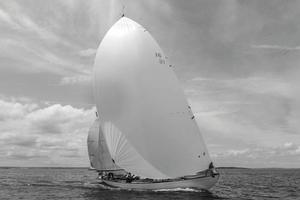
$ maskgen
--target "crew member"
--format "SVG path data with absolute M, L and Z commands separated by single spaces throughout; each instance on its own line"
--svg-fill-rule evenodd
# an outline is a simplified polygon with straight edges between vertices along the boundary
M 133 178 L 130 172 L 128 174 L 127 172 L 126 179 L 126 183 L 131 183 L 133 179 Z
M 211 174 L 212 177 L 216 177 L 214 176 L 218 173 L 217 172 L 213 164 L 213 163 L 212 161 L 209 165 L 209 170 Z

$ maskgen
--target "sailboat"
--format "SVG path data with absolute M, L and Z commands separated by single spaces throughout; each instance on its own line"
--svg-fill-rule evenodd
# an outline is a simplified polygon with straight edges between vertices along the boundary
M 88 146 L 91 164 L 99 173 L 106 172 L 110 174 L 109 178 L 102 177 L 98 182 L 113 188 L 140 190 L 151 190 L 185 188 L 209 189 L 219 180 L 219 174 L 214 168 L 206 146 L 198 127 L 193 114 L 176 77 L 171 64 L 158 44 L 147 30 L 135 21 L 123 16 L 108 31 L 101 42 L 96 55 L 94 67 L 94 90 L 98 117 L 89 131 Z

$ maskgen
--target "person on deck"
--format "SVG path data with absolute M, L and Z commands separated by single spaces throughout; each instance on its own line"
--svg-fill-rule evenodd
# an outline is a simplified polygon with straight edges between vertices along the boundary
M 99 178 L 103 180 L 107 178 L 107 173 L 104 171 L 100 172 L 102 173 L 98 173 L 100 174 Z
M 209 167 L 210 170 L 214 168 L 213 162 L 210 162 Z
M 131 183 L 133 179 L 133 177 L 130 172 L 128 174 L 127 172 L 126 179 L 126 183 Z
M 209 165 L 209 170 L 211 174 L 212 177 L 216 177 L 214 176 L 218 173 L 217 172 L 213 164 L 213 163 L 212 161 Z

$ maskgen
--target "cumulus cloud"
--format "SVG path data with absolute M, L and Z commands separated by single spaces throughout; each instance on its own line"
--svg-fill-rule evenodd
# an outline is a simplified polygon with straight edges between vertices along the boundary
M 0 158 L 5 161 L 0 164 L 3 165 L 15 165 L 19 160 L 23 160 L 25 166 L 40 166 L 50 164 L 54 166 L 64 165 L 64 163 L 58 163 L 56 162 L 64 156 L 66 160 L 71 158 L 71 166 L 74 162 L 72 159 L 78 159 L 82 161 L 81 166 L 87 166 L 88 164 L 86 150 L 86 138 L 88 129 L 95 118 L 95 108 L 87 109 L 74 108 L 74 107 L 67 105 L 65 106 L 58 104 L 43 106 L 34 102 L 26 102 L 28 103 L 6 100 L 0 100 L 0 111 L 3 120 L 0 121 Z
M 5 101 L 0 99 L 0 121 L 9 120 L 7 119 L 16 118 L 20 118 L 24 116 L 25 114 L 34 110 L 37 108 L 37 104 L 23 104 L 19 102 L 13 101 Z

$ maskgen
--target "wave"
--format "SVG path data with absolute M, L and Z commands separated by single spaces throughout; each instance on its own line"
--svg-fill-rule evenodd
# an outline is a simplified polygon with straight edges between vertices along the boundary
M 153 190 L 156 192 L 206 192 L 206 190 L 202 190 L 190 188 L 176 188 L 172 189 L 163 189 Z

